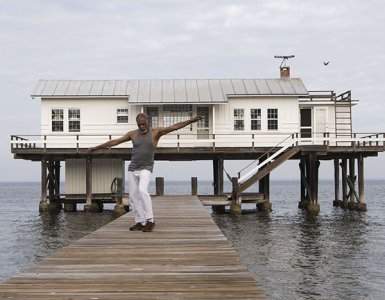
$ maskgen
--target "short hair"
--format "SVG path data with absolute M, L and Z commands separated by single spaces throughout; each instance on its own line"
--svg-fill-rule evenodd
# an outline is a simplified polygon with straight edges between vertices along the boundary
M 140 121 L 138 120 L 143 118 L 147 120 L 149 119 L 149 118 L 147 114 L 145 113 L 139 113 L 136 117 L 136 122 Z

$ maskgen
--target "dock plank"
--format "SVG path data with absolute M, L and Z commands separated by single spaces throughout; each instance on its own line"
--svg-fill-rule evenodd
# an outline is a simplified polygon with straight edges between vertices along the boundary
M 57 251 L 37 264 L 14 276 L 0 285 L 0 299 L 80 299 L 108 299 L 112 300 L 131 299 L 265 299 L 263 291 L 258 287 L 254 276 L 240 262 L 238 254 L 216 225 L 207 211 L 196 196 L 163 196 L 154 198 L 153 202 L 156 219 L 155 231 L 150 233 L 130 232 L 129 228 L 133 223 L 132 213 L 124 215 L 72 244 Z

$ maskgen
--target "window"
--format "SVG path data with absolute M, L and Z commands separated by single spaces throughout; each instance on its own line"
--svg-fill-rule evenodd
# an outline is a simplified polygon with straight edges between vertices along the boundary
M 64 126 L 64 113 L 63 109 L 52 109 L 51 112 L 52 130 L 52 132 L 63 132 Z
M 268 109 L 267 112 L 268 126 L 268 130 L 278 130 L 278 109 Z
M 170 126 L 176 123 L 188 120 L 192 117 L 192 105 L 164 105 L 163 108 L 163 126 L 165 127 Z M 188 130 L 192 131 L 192 124 L 189 126 L 185 127 L 185 129 L 181 129 L 181 131 L 185 131 Z
M 68 112 L 68 119 L 69 123 L 68 124 L 68 128 L 69 132 L 80 132 L 80 109 L 69 109 Z
M 117 123 L 128 123 L 128 109 L 126 108 L 119 108 L 121 109 L 117 109 Z
M 244 109 L 234 109 L 234 130 L 244 130 Z
M 251 126 L 251 130 L 261 130 L 261 109 L 251 109 L 250 112 Z

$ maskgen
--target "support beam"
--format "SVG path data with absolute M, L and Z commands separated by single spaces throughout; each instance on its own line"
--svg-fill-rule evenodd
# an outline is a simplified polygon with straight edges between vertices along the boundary
M 41 199 L 39 205 L 39 210 L 40 212 L 44 212 L 48 211 L 48 204 L 49 204 L 47 200 L 47 162 L 44 158 L 41 162 Z
M 101 211 L 101 207 L 99 203 L 95 202 L 92 201 L 92 160 L 89 156 L 86 159 L 86 203 L 84 207 L 84 211 L 89 212 L 99 212 Z
M 358 157 L 358 181 L 359 199 L 358 210 L 361 211 L 367 211 L 367 207 L 365 201 L 364 181 L 364 158 L 362 154 Z
M 344 157 L 341 161 L 342 182 L 342 201 L 341 206 L 342 208 L 346 208 L 348 207 L 348 203 L 347 186 L 347 159 L 345 158 Z
M 298 208 L 303 209 L 305 209 L 307 200 L 306 189 L 307 191 L 306 184 L 306 180 L 307 176 L 306 171 L 306 161 L 304 157 L 302 156 L 301 156 L 299 164 L 300 174 L 300 201 L 298 204 Z
M 218 158 L 213 160 L 213 181 L 214 195 L 222 195 L 223 193 L 223 181 L 224 167 L 224 163 L 222 158 Z
M 239 188 L 238 178 L 236 177 L 232 177 L 232 199 L 230 208 L 230 212 L 233 214 L 237 214 L 235 215 L 241 214 L 241 200 Z
M 264 201 L 259 203 L 257 203 L 257 208 L 259 211 L 270 212 L 272 211 L 272 205 L 270 201 L 270 174 L 268 174 L 260 180 L 259 181 L 259 192 L 264 194 Z
M 55 173 L 54 175 L 55 170 L 54 165 L 54 161 L 48 161 L 48 195 L 49 203 L 54 203 L 55 201 Z
M 355 193 L 356 193 L 355 188 L 356 177 L 355 174 L 355 159 L 354 157 L 350 157 L 349 160 L 349 177 L 350 185 L 348 181 L 348 185 L 350 190 L 348 194 L 348 208 L 352 210 L 356 208 Z
M 39 204 L 39 212 L 45 212 L 56 213 L 60 211 L 62 206 L 60 200 L 55 193 L 56 188 L 55 177 L 55 165 L 53 161 L 48 161 L 44 159 L 41 162 L 41 200 Z M 47 188 L 48 190 L 48 198 L 47 195 Z
M 59 200 L 60 202 L 60 171 L 61 167 L 60 165 L 60 161 L 55 161 L 54 165 L 55 179 L 55 198 Z
M 334 159 L 334 190 L 335 194 L 333 204 L 334 207 L 337 207 L 341 205 L 340 194 L 340 183 L 339 164 L 339 159 Z
M 258 181 L 259 187 L 259 192 L 264 194 L 264 201 L 260 203 L 257 203 L 257 209 L 260 211 L 268 212 L 272 211 L 272 206 L 270 200 L 270 173 L 266 175 Z M 265 159 L 262 159 L 258 162 L 261 163 L 266 159 L 268 159 L 268 155 Z M 265 167 L 269 166 L 268 165 L 268 164 L 264 166 Z
M 314 215 L 318 215 L 320 210 L 320 209 L 318 201 L 318 178 L 319 166 L 320 164 L 315 154 L 311 152 L 308 156 L 309 172 L 309 178 L 308 176 L 309 182 L 309 201 L 307 204 L 306 209 L 309 214 Z

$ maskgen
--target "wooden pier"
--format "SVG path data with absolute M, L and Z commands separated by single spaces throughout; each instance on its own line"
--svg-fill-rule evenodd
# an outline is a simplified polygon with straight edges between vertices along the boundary
M 213 221 L 207 211 L 196 196 L 160 196 L 153 199 L 156 222 L 155 231 L 150 233 L 129 231 L 129 226 L 134 222 L 131 214 L 124 215 L 83 238 L 59 250 L 53 255 L 44 259 L 40 263 L 0 284 L 0 299 L 68 299 L 107 299 L 111 300 L 128 299 L 264 299 L 264 293 L 258 288 L 254 276 L 240 262 L 238 254 Z

